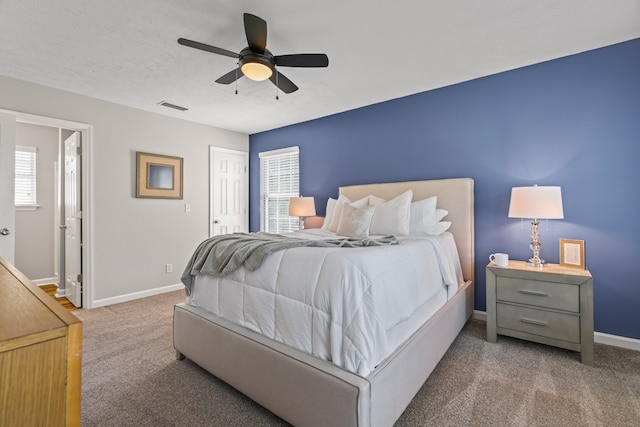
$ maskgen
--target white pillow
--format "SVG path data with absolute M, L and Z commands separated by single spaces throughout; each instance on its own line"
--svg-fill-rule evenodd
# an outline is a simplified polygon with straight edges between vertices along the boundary
M 329 228 L 332 216 L 336 206 L 337 200 L 332 198 L 329 198 L 327 202 L 324 222 L 321 228 L 323 230 L 328 232 Z
M 357 208 L 349 204 L 345 204 L 342 209 L 341 215 L 337 229 L 336 234 L 341 236 L 352 237 L 368 237 L 372 218 L 375 210 L 375 206 L 368 206 Z
M 372 205 L 377 205 L 385 202 L 386 200 L 382 198 L 372 195 L 370 195 L 369 198 L 369 204 Z
M 427 234 L 428 227 L 433 226 L 437 221 L 435 219 L 436 212 L 437 196 L 433 196 L 422 200 L 411 203 L 410 212 L 410 234 Z
M 449 229 L 451 225 L 451 221 L 440 221 L 440 222 L 433 224 L 428 227 L 427 226 L 426 234 L 429 235 L 437 236 L 443 233 Z
M 449 212 L 447 210 L 441 209 L 436 209 L 434 219 L 435 222 L 440 222 L 444 217 L 448 215 Z
M 411 201 L 413 194 L 412 190 L 408 190 L 395 198 L 385 202 L 375 204 L 376 208 L 372 220 L 370 230 L 370 234 L 383 235 L 408 235 L 410 230 L 410 213 Z M 373 200 L 381 200 L 378 198 L 370 198 Z
M 364 198 L 357 201 L 353 202 L 345 196 L 340 195 L 336 202 L 327 231 L 332 232 L 336 232 L 339 224 L 339 222 L 343 207 L 345 204 L 349 204 L 354 207 L 358 208 L 363 207 L 368 205 L 368 196 Z M 328 217 L 324 220 L 327 221 Z
M 328 231 L 333 232 L 336 232 L 339 221 L 341 212 L 343 207 L 345 203 L 350 203 L 350 201 L 347 197 L 340 196 L 336 201 L 332 210 L 331 217 L 327 216 L 326 220 L 328 223 Z

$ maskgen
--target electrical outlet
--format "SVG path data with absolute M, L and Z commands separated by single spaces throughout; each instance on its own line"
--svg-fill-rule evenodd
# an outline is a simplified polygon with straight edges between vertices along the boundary
M 172 268 L 172 264 L 166 264 L 166 273 L 172 273 L 173 269 Z

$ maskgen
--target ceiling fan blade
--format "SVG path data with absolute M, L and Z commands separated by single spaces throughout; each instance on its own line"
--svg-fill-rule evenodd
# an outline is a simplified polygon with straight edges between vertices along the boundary
M 276 70 L 269 79 L 273 83 L 281 90 L 285 93 L 289 94 L 290 93 L 294 92 L 299 89 L 294 83 L 281 73 Z
M 289 55 L 279 55 L 274 57 L 277 66 L 298 67 L 327 67 L 329 61 L 326 54 L 293 54 Z
M 266 47 L 267 37 L 267 23 L 262 19 L 252 14 L 244 13 L 244 20 L 245 32 L 249 47 L 253 52 L 264 53 Z
M 214 82 L 218 83 L 223 84 L 228 84 L 232 83 L 244 75 L 241 69 L 239 67 L 233 70 L 232 70 L 219 78 Z
M 226 56 L 236 58 L 240 57 L 237 53 L 224 49 L 198 42 L 182 38 L 179 38 L 178 41 L 179 44 L 190 47 L 209 52 Z

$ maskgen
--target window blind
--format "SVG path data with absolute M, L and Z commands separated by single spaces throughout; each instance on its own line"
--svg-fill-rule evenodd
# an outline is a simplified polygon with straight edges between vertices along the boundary
M 270 233 L 281 233 L 299 230 L 299 218 L 289 216 L 289 198 L 299 196 L 299 147 L 290 147 L 283 149 L 259 153 L 261 173 L 261 230 Z
M 16 146 L 15 163 L 15 206 L 36 206 L 36 156 L 37 152 L 35 147 Z

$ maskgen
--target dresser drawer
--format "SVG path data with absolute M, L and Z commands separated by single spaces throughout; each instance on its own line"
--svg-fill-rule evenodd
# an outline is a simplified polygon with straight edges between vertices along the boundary
M 571 342 L 580 343 L 580 317 L 577 315 L 560 313 L 556 312 L 498 303 L 497 322 L 498 328 L 504 328 Z
M 558 283 L 533 280 L 502 277 L 497 277 L 496 289 L 498 301 L 512 302 L 546 308 L 550 308 L 578 313 L 580 309 L 579 286 L 570 285 Z

